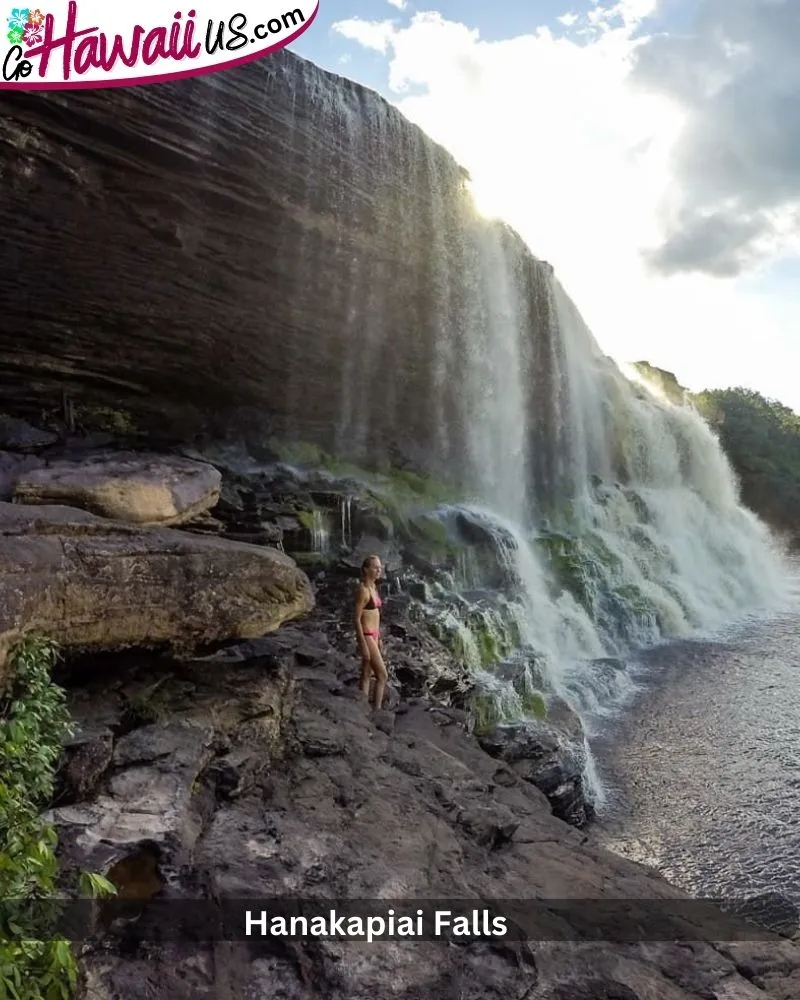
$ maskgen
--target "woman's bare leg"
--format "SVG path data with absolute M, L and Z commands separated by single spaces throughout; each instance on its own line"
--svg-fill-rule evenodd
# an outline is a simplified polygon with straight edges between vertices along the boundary
M 368 698 L 369 698 L 372 671 L 372 665 L 371 658 L 362 658 L 362 662 L 359 687 L 362 693 Z
M 388 678 L 388 672 L 376 641 L 371 637 L 366 640 L 370 649 L 371 659 L 371 666 L 376 678 L 374 697 L 374 708 L 379 711 L 382 707 Z

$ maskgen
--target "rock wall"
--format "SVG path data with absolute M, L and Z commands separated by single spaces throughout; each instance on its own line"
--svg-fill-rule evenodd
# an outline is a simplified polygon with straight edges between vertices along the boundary
M 378 96 L 284 51 L 236 70 L 169 84 L 101 91 L 0 95 L 0 208 L 3 269 L 0 275 L 0 392 L 5 406 L 26 417 L 61 409 L 63 392 L 80 409 L 87 402 L 131 411 L 135 424 L 184 440 L 202 429 L 253 429 L 253 421 L 267 419 L 267 431 L 358 454 L 386 454 L 394 445 L 411 458 L 431 456 L 432 427 L 447 425 L 447 453 L 463 451 L 462 403 L 466 316 L 475 314 L 475 227 L 487 234 L 513 265 L 532 319 L 545 307 L 537 263 L 510 230 L 475 219 L 463 171 L 450 156 Z

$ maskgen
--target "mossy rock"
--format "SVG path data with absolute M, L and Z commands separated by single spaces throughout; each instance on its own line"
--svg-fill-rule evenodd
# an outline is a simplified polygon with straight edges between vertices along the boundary
M 74 408 L 74 416 L 77 423 L 87 430 L 97 431 L 114 434 L 120 436 L 131 436 L 136 434 L 138 429 L 133 417 L 127 410 L 100 405 L 77 403 Z
M 474 696 L 471 706 L 471 713 L 474 720 L 474 731 L 476 735 L 488 735 L 500 724 L 504 721 L 494 699 L 490 695 L 481 693 Z
M 408 527 L 412 537 L 430 544 L 438 549 L 445 549 L 454 547 L 449 538 L 446 526 L 432 514 L 425 513 L 409 518 Z
M 269 450 L 277 460 L 292 465 L 325 466 L 327 457 L 320 447 L 312 443 L 300 441 L 289 442 L 274 438 L 270 438 L 267 444 Z
M 630 617 L 638 624 L 651 623 L 661 630 L 663 624 L 660 611 L 654 602 L 635 584 L 626 584 L 613 589 L 612 600 L 618 610 Z
M 623 491 L 626 499 L 635 512 L 638 519 L 642 524 L 649 524 L 652 520 L 651 515 L 645 500 L 637 491 L 631 488 L 624 488 Z
M 314 510 L 300 510 L 295 513 L 295 516 L 301 527 L 310 533 L 314 531 L 317 525 L 317 512 Z
M 521 696 L 521 701 L 523 712 L 527 715 L 537 719 L 545 719 L 547 716 L 547 708 L 545 700 L 543 696 L 540 692 L 527 692 Z
M 554 532 L 539 536 L 536 540 L 537 545 L 546 555 L 558 585 L 567 590 L 589 611 L 593 607 L 596 593 L 593 568 L 583 552 L 577 539 L 561 533 Z

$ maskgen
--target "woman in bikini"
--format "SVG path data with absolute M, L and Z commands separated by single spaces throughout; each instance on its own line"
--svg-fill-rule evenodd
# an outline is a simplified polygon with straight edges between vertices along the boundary
M 388 673 L 382 655 L 382 643 L 380 637 L 380 609 L 382 602 L 378 592 L 377 585 L 382 569 L 380 559 L 373 555 L 366 558 L 362 565 L 361 580 L 357 588 L 355 607 L 355 622 L 358 645 L 362 660 L 360 687 L 362 692 L 369 698 L 371 674 L 375 675 L 375 685 L 373 705 L 376 710 L 382 707 L 388 677 Z

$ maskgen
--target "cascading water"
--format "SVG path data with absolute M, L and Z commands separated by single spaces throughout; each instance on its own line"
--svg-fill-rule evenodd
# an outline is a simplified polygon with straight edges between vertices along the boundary
M 265 111 L 282 100 L 287 86 L 299 94 L 291 122 L 272 123 L 290 145 L 307 204 L 293 212 L 303 225 L 304 246 L 281 248 L 280 261 L 291 259 L 291 284 L 298 290 L 324 281 L 331 325 L 347 336 L 314 336 L 287 387 L 286 410 L 297 423 L 307 418 L 302 381 L 318 361 L 339 400 L 314 427 L 317 442 L 358 464 L 400 454 L 413 467 L 455 482 L 468 503 L 461 511 L 493 552 L 467 555 L 420 609 L 482 678 L 501 715 L 533 712 L 538 689 L 564 696 L 589 721 L 624 696 L 631 684 L 623 659 L 633 647 L 707 628 L 778 598 L 784 576 L 767 531 L 738 501 L 736 483 L 714 436 L 691 409 L 666 403 L 628 380 L 602 352 L 548 265 L 535 259 L 517 233 L 476 213 L 465 173 L 449 154 L 378 96 L 293 57 L 277 55 L 266 68 Z M 442 507 L 436 514 L 447 525 L 458 512 Z M 341 536 L 349 538 L 348 514 L 341 508 Z M 334 233 L 333 257 L 319 257 Z
M 474 298 L 463 324 L 462 387 L 469 480 L 475 501 L 468 511 L 494 540 L 495 554 L 512 581 L 509 602 L 493 623 L 469 601 L 432 611 L 441 633 L 473 669 L 497 719 L 532 715 L 537 691 L 551 692 L 575 707 L 589 732 L 636 688 L 631 673 L 621 658 L 638 646 L 716 626 L 740 614 L 778 600 L 785 580 L 783 566 L 764 525 L 740 505 L 734 476 L 712 432 L 692 410 L 669 404 L 627 379 L 600 350 L 571 300 L 551 273 L 542 272 L 549 308 L 545 333 L 549 381 L 540 397 L 525 390 L 532 325 L 512 246 L 503 243 L 503 231 L 479 219 L 471 233 L 474 243 L 469 289 Z M 601 798 L 587 748 L 587 781 L 596 800 Z M 510 633 L 515 636 L 516 664 L 508 649 Z
M 350 496 L 341 497 L 340 506 L 340 535 L 343 545 L 349 547 L 352 542 L 352 518 L 353 498 Z
M 330 530 L 323 512 L 315 508 L 311 514 L 311 520 L 309 528 L 311 539 L 311 551 L 315 554 L 327 554 L 330 547 Z
M 513 282 L 507 275 L 499 309 L 487 313 L 489 330 L 473 342 L 466 398 L 483 400 L 479 424 L 470 438 L 473 460 L 485 459 L 486 477 L 477 476 L 476 494 L 485 504 L 470 511 L 493 537 L 497 555 L 515 582 L 509 611 L 522 643 L 536 663 L 536 678 L 505 680 L 495 667 L 482 677 L 484 689 L 497 701 L 499 714 L 524 714 L 524 691 L 536 685 L 567 699 L 589 723 L 632 690 L 631 677 L 617 657 L 660 638 L 712 628 L 744 612 L 778 600 L 786 578 L 766 527 L 739 504 L 735 479 L 715 437 L 693 410 L 668 404 L 626 379 L 602 353 L 556 278 L 546 277 L 551 308 L 548 332 L 554 391 L 527 409 L 513 358 L 520 357 L 529 328 L 514 308 Z M 538 439 L 537 420 L 560 429 L 545 445 L 557 452 L 532 466 L 554 470 L 553 479 L 531 484 L 523 442 Z M 479 651 L 462 637 L 459 641 L 473 667 L 484 668 Z

